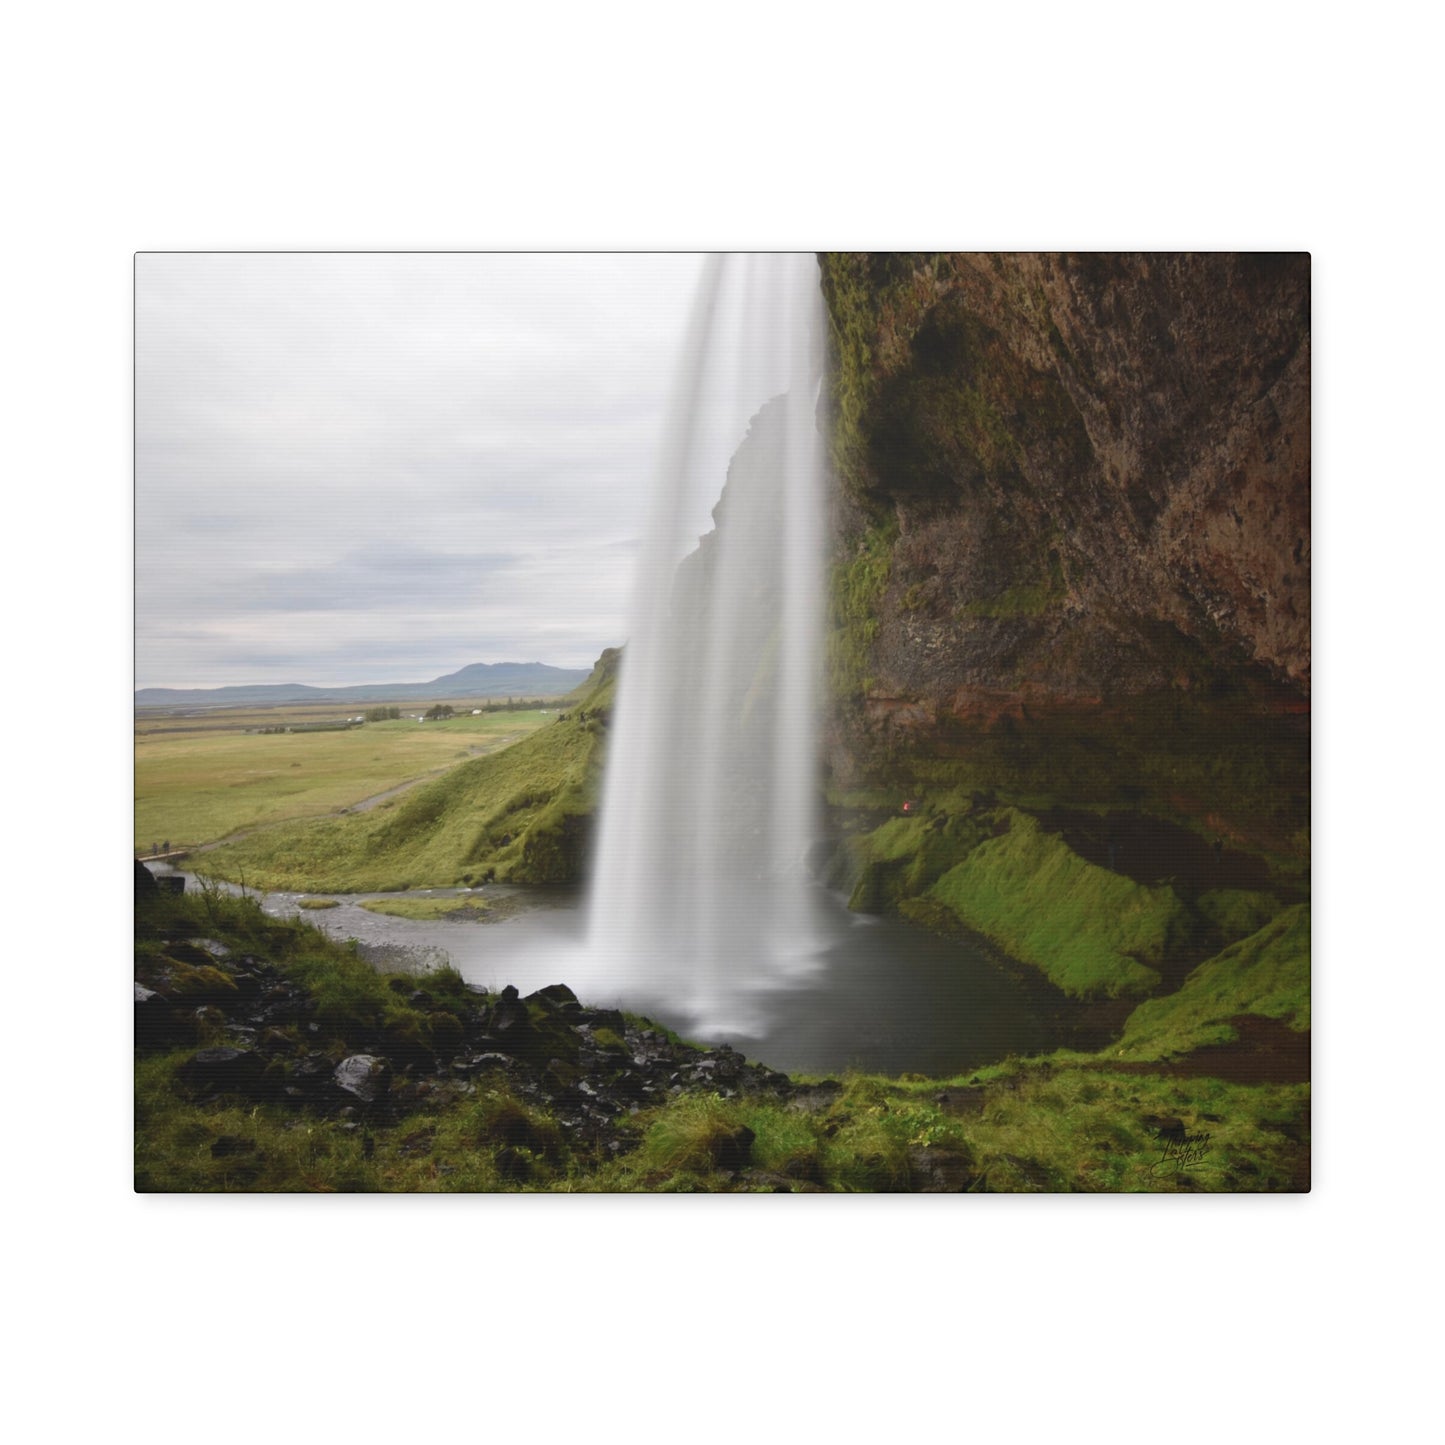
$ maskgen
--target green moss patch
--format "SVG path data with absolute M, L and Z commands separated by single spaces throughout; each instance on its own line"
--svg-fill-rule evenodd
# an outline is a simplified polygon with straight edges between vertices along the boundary
M 1299 1032 L 1310 1028 L 1310 907 L 1305 903 L 1286 909 L 1264 927 L 1196 967 L 1176 994 L 1141 1003 L 1128 1018 L 1121 1044 L 1122 1057 L 1133 1060 L 1166 1058 L 1209 1045 L 1233 1041 L 1236 1032 L 1228 1021 L 1240 1015 L 1253 1014 L 1282 1021 Z
M 368 911 L 384 915 L 422 921 L 444 918 L 459 913 L 470 915 L 487 912 L 489 905 L 481 899 L 467 895 L 458 897 L 404 897 L 364 900 L 360 906 Z
M 852 558 L 834 567 L 830 581 L 830 626 L 827 641 L 827 663 L 832 695 L 840 700 L 860 699 L 871 684 L 871 653 L 880 625 L 880 605 L 891 574 L 893 544 L 897 536 L 896 522 L 868 532 L 857 542 Z
M 1056 835 L 1044 834 L 1034 819 L 1015 812 L 1009 833 L 981 844 L 933 885 L 926 897 L 947 906 L 962 923 L 994 940 L 1013 956 L 1035 966 L 1066 993 L 1082 998 L 1146 993 L 1161 981 L 1154 965 L 1163 960 L 1172 935 L 1188 927 L 1188 911 L 1172 887 L 1148 888 L 1077 857 Z
M 855 911 L 877 913 L 894 911 L 908 899 L 916 899 L 992 832 L 992 818 L 965 813 L 957 815 L 938 813 L 893 818 L 849 844 L 856 877 L 849 905 Z
M 1282 903 L 1277 896 L 1269 892 L 1232 888 L 1210 890 L 1200 894 L 1195 905 L 1204 919 L 1226 943 L 1232 943 L 1256 932 L 1282 912 Z

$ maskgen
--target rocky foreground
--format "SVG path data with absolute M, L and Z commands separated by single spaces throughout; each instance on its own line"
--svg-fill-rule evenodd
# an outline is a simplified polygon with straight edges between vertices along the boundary
M 730 1047 L 694 1047 L 649 1018 L 586 1006 L 561 982 L 522 997 L 513 986 L 493 995 L 472 988 L 450 967 L 419 974 L 380 974 L 352 950 L 303 923 L 268 918 L 253 900 L 213 894 L 165 896 L 137 876 L 134 1004 L 136 1064 L 136 1189 L 143 1191 L 505 1190 L 818 1192 L 831 1191 L 1003 1192 L 1309 1188 L 1308 1034 L 1297 1067 L 1279 1072 L 1281 1024 L 1263 1041 L 1241 1028 L 1236 1045 L 1152 1060 L 1124 1059 L 1121 1050 L 1002 1061 L 965 1078 L 796 1079 L 748 1060 Z
M 555 984 L 522 998 L 511 985 L 495 996 L 478 993 L 466 1012 L 441 1011 L 422 978 L 412 988 L 397 977 L 391 981 L 410 1008 L 427 1013 L 432 1042 L 403 1048 L 379 1033 L 367 1048 L 336 1058 L 336 1048 L 306 1047 L 296 1036 L 317 1038 L 316 998 L 254 955 L 237 955 L 217 940 L 198 937 L 171 942 L 167 955 L 184 969 L 150 973 L 152 987 L 135 982 L 137 1047 L 166 1047 L 210 1023 L 226 1040 L 189 1053 L 176 1076 L 193 1101 L 204 1106 L 232 1098 L 279 1106 L 361 1131 L 392 1125 L 420 1111 L 445 1109 L 484 1087 L 501 1085 L 513 1097 L 546 1113 L 577 1146 L 605 1155 L 635 1147 L 637 1134 L 623 1125 L 644 1108 L 690 1092 L 719 1097 L 762 1096 L 808 1110 L 824 1103 L 843 1088 L 836 1080 L 804 1085 L 745 1058 L 730 1047 L 700 1048 L 683 1043 L 648 1020 L 582 1005 L 566 984 Z M 793 1190 L 819 1187 L 798 1174 L 773 1177 L 748 1166 L 753 1133 L 741 1126 L 714 1138 L 711 1163 L 748 1186 Z M 525 1149 L 535 1132 L 520 1117 L 498 1159 L 509 1178 L 526 1178 Z M 223 1153 L 237 1146 L 222 1138 L 213 1146 Z

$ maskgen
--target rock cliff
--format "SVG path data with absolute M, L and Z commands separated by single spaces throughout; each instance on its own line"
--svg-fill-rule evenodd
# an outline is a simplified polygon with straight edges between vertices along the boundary
M 829 670 L 836 704 L 828 751 L 834 798 L 886 805 L 894 795 L 979 793 L 1030 809 L 1116 809 L 1165 821 L 1298 871 L 1307 859 L 1310 655 L 1310 264 L 1308 255 L 1166 254 L 828 254 L 819 258 L 833 344 L 828 418 L 838 483 Z

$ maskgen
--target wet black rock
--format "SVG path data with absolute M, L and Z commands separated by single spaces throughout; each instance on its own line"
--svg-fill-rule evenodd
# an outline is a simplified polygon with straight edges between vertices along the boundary
M 572 1020 L 575 1024 L 586 1027 L 594 1033 L 599 1030 L 606 1029 L 620 1037 L 624 1036 L 627 1026 L 624 1016 L 620 1011 L 608 1009 L 582 1009 Z
M 529 995 L 524 1002 L 536 1001 L 552 1008 L 580 1007 L 579 999 L 566 984 L 558 983 L 540 989 Z
M 202 1049 L 179 1067 L 178 1074 L 184 1085 L 199 1093 L 236 1093 L 249 1096 L 257 1092 L 265 1067 L 265 1061 L 259 1053 L 227 1047 Z
M 487 1034 L 497 1045 L 500 1050 L 506 1052 L 518 1052 L 518 1045 L 524 1052 L 529 1044 L 532 1031 L 531 1017 L 525 1004 L 520 999 L 514 986 L 508 986 L 491 1009 L 487 1022 Z
M 179 940 L 167 944 L 166 953 L 171 960 L 195 966 L 212 964 L 215 960 L 214 956 L 199 944 L 203 941 Z
M 134 1043 L 136 1048 L 144 1049 L 161 1047 L 179 1041 L 184 1035 L 183 1027 L 169 1000 L 158 992 L 135 981 L 134 986 Z

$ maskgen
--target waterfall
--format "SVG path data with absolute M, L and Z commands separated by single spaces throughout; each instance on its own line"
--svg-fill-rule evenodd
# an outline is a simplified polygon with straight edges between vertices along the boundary
M 817 746 L 824 544 L 822 454 L 816 411 L 822 360 L 822 306 L 815 258 L 809 255 L 709 258 L 685 342 L 635 589 L 609 743 L 599 843 L 589 902 L 589 954 L 628 998 L 645 999 L 698 1033 L 758 1035 L 766 1026 L 765 992 L 810 971 L 816 944 L 806 852 L 817 833 Z M 750 416 L 724 478 L 709 457 L 708 438 Z M 689 524 L 720 491 L 711 530 L 688 556 Z

